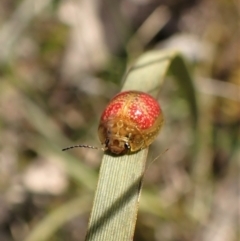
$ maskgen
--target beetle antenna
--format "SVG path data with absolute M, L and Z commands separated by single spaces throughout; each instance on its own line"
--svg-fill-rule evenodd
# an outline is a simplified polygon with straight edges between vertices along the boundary
M 87 145 L 77 145 L 68 147 L 62 149 L 62 151 L 64 151 L 75 148 L 89 148 L 94 149 L 101 150 L 105 151 L 107 149 L 105 148 L 101 148 L 93 146 Z

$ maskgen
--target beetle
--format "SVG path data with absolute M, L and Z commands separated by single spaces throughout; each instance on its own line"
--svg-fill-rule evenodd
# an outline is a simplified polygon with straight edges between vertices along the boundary
M 78 145 L 64 148 L 63 151 L 73 148 L 78 147 L 101 149 L 104 151 L 109 151 L 114 154 L 119 155 L 138 151 L 147 147 L 155 140 L 160 131 L 164 121 L 163 113 L 159 104 L 155 98 L 145 92 L 135 91 L 125 91 L 118 94 L 112 99 L 106 107 L 101 116 L 98 129 L 98 135 L 103 147 L 101 148 L 85 145 Z

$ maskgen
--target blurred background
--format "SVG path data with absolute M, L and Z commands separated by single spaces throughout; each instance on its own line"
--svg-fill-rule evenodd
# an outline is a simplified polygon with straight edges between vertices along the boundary
M 89 149 L 77 149 L 64 153 L 60 151 L 64 147 L 80 143 L 100 146 L 97 134 L 98 121 L 102 111 L 108 102 L 121 88 L 121 79 L 127 67 L 146 50 L 175 49 L 180 51 L 187 61 L 194 80 L 198 103 L 199 125 L 200 135 L 194 140 L 196 130 L 192 128 L 189 111 L 184 97 L 173 80 L 167 76 L 159 98 L 166 120 L 164 128 L 159 137 L 150 148 L 149 155 L 150 161 L 163 152 L 160 158 L 150 165 L 145 173 L 144 192 L 141 201 L 134 241 L 233 241 L 240 240 L 240 162 L 239 139 L 240 109 L 240 2 L 235 0 L 65 0 L 1 0 L 0 5 L 0 241 L 37 240 L 68 241 L 83 241 L 85 234 L 100 165 L 103 153 Z

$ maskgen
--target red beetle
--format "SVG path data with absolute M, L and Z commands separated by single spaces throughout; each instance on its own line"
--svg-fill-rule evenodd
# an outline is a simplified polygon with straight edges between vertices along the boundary
M 157 100 L 150 95 L 146 93 L 138 91 L 125 91 L 118 94 L 113 98 L 105 109 L 101 117 L 98 132 L 99 138 L 103 146 L 104 151 L 108 150 L 115 154 L 124 154 L 128 152 L 135 152 L 147 147 L 152 143 L 157 136 L 164 122 L 163 114 Z M 86 145 L 78 145 L 75 146 L 64 148 L 63 151 L 69 149 L 77 147 L 83 147 L 97 149 L 100 148 Z

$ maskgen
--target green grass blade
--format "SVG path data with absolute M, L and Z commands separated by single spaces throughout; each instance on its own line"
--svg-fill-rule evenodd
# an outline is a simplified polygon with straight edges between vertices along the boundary
M 135 199 L 140 196 L 141 182 L 144 170 L 144 165 L 142 165 L 147 156 L 147 149 L 146 149 L 138 153 L 138 160 L 135 155 L 127 155 L 123 157 L 113 157 L 105 154 L 101 167 L 97 190 L 95 196 L 94 207 L 92 211 L 88 233 L 86 240 L 130 240 L 133 236 L 138 207 L 138 200 Z M 129 219 L 130 216 L 133 219 Z
M 195 127 L 196 127 L 198 118 L 197 103 L 194 85 L 192 78 L 187 68 L 186 67 L 185 62 L 181 56 L 177 55 L 173 59 L 171 63 L 170 69 L 170 73 L 174 75 L 177 82 L 179 86 L 179 88 L 183 93 L 188 103 L 194 126 Z
M 146 163 L 148 148 L 138 152 L 133 154 L 116 157 L 106 154 L 103 157 L 99 179 L 93 206 L 86 238 L 87 241 L 95 241 L 99 240 L 110 241 L 114 240 L 117 241 L 133 240 L 134 231 L 138 209 L 143 176 Z M 183 60 L 176 51 L 153 51 L 145 54 L 138 59 L 136 63 L 127 73 L 124 79 L 124 84 L 122 90 L 138 90 L 150 93 L 156 97 L 164 81 L 166 75 L 170 69 L 178 79 L 178 83 L 185 83 L 178 85 L 182 88 L 186 88 L 186 85 L 190 85 L 190 91 L 194 93 L 185 95 L 189 104 L 194 123 L 196 124 L 197 118 L 196 100 L 192 81 Z M 179 65 L 178 68 L 174 65 Z

